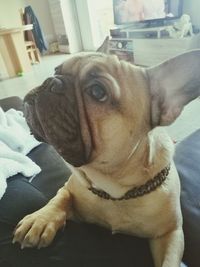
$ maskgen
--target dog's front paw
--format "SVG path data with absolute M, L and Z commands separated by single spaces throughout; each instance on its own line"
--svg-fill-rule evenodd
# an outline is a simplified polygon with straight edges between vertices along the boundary
M 18 242 L 21 244 L 21 248 L 30 247 L 36 247 L 40 248 L 48 246 L 53 240 L 55 236 L 58 229 L 65 225 L 66 217 L 66 212 L 63 211 L 54 207 L 49 207 L 45 206 L 45 207 L 31 214 L 24 217 L 18 224 L 15 229 L 14 234 L 13 243 Z

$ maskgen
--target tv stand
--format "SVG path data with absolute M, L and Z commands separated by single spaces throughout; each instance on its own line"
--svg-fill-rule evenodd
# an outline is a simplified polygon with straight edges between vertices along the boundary
M 151 36 L 155 37 L 156 35 L 156 38 L 161 38 L 161 33 L 165 31 L 168 26 L 158 26 L 156 27 L 152 27 L 136 28 L 126 28 L 121 31 L 124 32 L 125 32 L 127 38 L 134 38 L 134 37 L 139 35 L 142 38 L 149 38 Z

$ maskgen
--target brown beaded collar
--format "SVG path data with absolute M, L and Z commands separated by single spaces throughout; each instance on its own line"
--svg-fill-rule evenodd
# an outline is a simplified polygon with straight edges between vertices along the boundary
M 159 173 L 153 178 L 149 180 L 143 185 L 134 187 L 134 188 L 126 192 L 122 197 L 118 198 L 114 198 L 104 191 L 103 190 L 99 190 L 93 187 L 90 187 L 89 190 L 94 194 L 100 197 L 101 198 L 108 200 L 114 200 L 112 201 L 119 200 L 128 200 L 132 198 L 135 198 L 140 197 L 153 191 L 163 183 L 166 179 L 169 173 L 170 167 L 170 165 L 166 167 Z

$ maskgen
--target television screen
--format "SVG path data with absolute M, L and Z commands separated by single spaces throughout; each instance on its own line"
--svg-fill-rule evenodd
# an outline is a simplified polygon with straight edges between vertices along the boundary
M 181 16 L 182 10 L 182 0 L 113 0 L 114 18 L 114 22 L 118 25 L 128 23 L 139 22 L 153 20 L 172 18 L 176 18 Z

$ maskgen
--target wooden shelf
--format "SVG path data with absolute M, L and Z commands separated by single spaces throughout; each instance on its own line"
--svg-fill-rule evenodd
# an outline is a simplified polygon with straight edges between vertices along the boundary
M 4 73 L 2 75 L 10 77 L 16 76 L 19 72 L 26 72 L 31 70 L 31 66 L 26 49 L 24 38 L 23 34 L 24 30 L 30 29 L 33 25 L 27 25 L 27 27 L 25 26 L 20 27 L 16 28 L 6 29 L 1 29 L 0 32 L 0 50 L 1 64 L 4 68 Z M 0 77 L 3 78 L 5 77 Z

